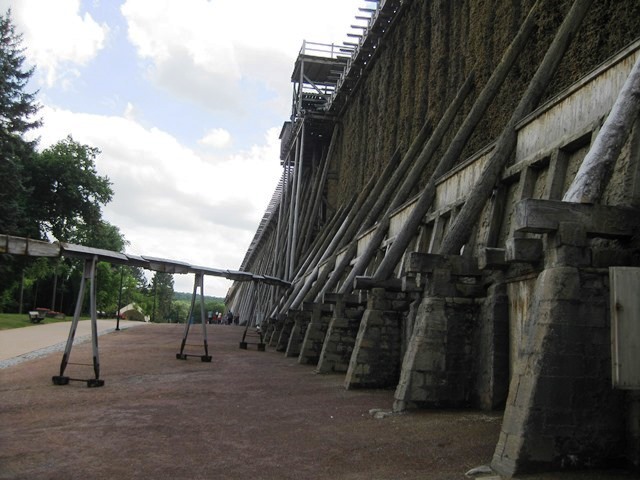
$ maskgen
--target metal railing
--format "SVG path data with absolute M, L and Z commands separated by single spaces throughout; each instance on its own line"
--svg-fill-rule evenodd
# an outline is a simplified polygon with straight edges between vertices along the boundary
M 305 55 L 329 58 L 332 59 L 337 59 L 341 52 L 341 48 L 344 48 L 340 45 L 337 45 L 333 43 L 329 44 L 320 43 L 303 40 L 303 44 L 299 53 L 301 55 Z

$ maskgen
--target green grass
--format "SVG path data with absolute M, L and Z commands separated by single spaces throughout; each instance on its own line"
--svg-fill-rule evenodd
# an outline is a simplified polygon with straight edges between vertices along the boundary
M 27 327 L 37 325 L 30 322 L 28 313 L 18 314 L 14 314 L 0 313 L 0 330 L 5 330 L 9 329 Z M 40 324 L 56 323 L 68 321 L 72 320 L 72 316 L 63 319 L 51 318 L 46 318 L 41 321 Z

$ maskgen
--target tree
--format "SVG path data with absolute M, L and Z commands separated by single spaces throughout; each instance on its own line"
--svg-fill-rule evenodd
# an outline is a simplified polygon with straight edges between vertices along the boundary
M 26 202 L 30 192 L 27 185 L 24 163 L 34 152 L 34 142 L 28 142 L 22 137 L 25 133 L 41 124 L 40 119 L 34 118 L 40 107 L 35 101 L 36 92 L 28 93 L 24 90 L 35 69 L 27 69 L 24 64 L 25 60 L 24 50 L 21 46 L 22 35 L 16 33 L 11 17 L 11 11 L 9 10 L 0 17 L 0 177 L 2 184 L 0 191 L 0 232 L 27 236 L 35 233 L 25 215 Z
M 10 8 L 0 19 L 0 106 L 2 114 L 0 121 L 3 135 L 8 134 L 21 136 L 29 130 L 40 125 L 42 121 L 33 118 L 40 108 L 35 99 L 37 92 L 29 93 L 23 91 L 34 72 L 35 68 L 25 69 L 24 65 L 25 59 L 24 53 L 25 49 L 21 47 L 22 35 L 17 33 L 11 19 L 11 13 Z
M 24 162 L 34 153 L 34 143 L 26 141 L 22 136 L 28 131 L 40 125 L 40 120 L 34 118 L 40 108 L 35 99 L 36 93 L 26 93 L 25 88 L 34 71 L 25 67 L 24 50 L 21 46 L 22 37 L 16 31 L 11 19 L 11 13 L 9 9 L 4 15 L 0 15 L 0 199 L 0 232 L 24 236 L 37 237 L 38 231 L 26 215 L 27 204 L 30 193 Z M 0 311 L 17 306 L 13 295 L 20 289 L 21 273 L 29 263 L 27 259 L 0 255 Z
M 152 282 L 152 295 L 154 295 L 154 305 L 152 317 L 153 321 L 158 322 L 164 322 L 171 319 L 172 309 L 172 303 L 174 292 L 174 283 L 172 274 L 160 272 L 156 272 L 153 277 Z
M 100 153 L 99 149 L 78 143 L 69 134 L 67 138 L 34 155 L 30 163 L 31 179 L 30 185 L 37 194 L 31 196 L 28 215 L 38 224 L 42 234 L 50 233 L 58 240 L 67 241 L 74 237 L 103 227 L 101 216 L 103 206 L 111 200 L 113 193 L 108 177 L 98 175 L 95 164 L 95 159 Z
M 225 306 L 224 301 L 220 300 L 206 300 L 206 296 L 205 298 L 205 307 L 206 311 L 218 312 L 222 313 L 224 312 L 226 307 Z
M 172 322 L 180 323 L 184 323 L 188 320 L 187 316 L 188 316 L 190 308 L 190 302 L 183 300 L 174 300 L 172 307 L 173 314 L 172 318 Z
M 111 200 L 113 193 L 109 179 L 97 173 L 95 161 L 100 152 L 96 148 L 76 142 L 69 136 L 41 152 L 36 152 L 36 141 L 27 141 L 24 137 L 26 133 L 41 125 L 41 120 L 36 115 L 40 107 L 36 101 L 36 92 L 30 93 L 25 90 L 35 68 L 26 68 L 22 36 L 17 33 L 11 19 L 11 10 L 0 17 L 0 233 L 43 239 L 50 235 L 58 240 L 116 251 L 123 251 L 127 243 L 117 227 L 102 220 L 102 207 Z M 83 269 L 80 261 L 71 259 L 38 259 L 0 255 L 0 310 L 21 310 L 22 306 L 48 306 L 67 311 L 73 308 L 74 297 L 64 293 L 77 290 Z M 97 281 L 99 285 L 98 307 L 102 310 L 115 310 L 120 286 L 120 269 L 106 264 L 99 264 Z M 145 299 L 140 290 L 146 288 L 146 280 L 139 269 L 127 269 L 125 292 L 130 299 Z

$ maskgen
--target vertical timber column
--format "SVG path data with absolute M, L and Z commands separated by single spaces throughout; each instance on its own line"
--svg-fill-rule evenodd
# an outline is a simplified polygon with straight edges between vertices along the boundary
M 281 250 L 281 244 L 282 240 L 281 238 L 283 227 L 283 209 L 285 190 L 285 168 L 284 166 L 280 186 L 280 196 L 278 208 L 278 216 L 275 235 L 275 248 L 272 255 L 271 275 L 277 278 L 281 278 L 279 271 L 279 253 Z
M 295 271 L 296 265 L 296 254 L 298 239 L 299 210 L 301 201 L 301 181 L 303 170 L 302 166 L 303 162 L 305 125 L 303 120 L 302 126 L 300 131 L 298 147 L 296 151 L 295 182 L 295 202 L 293 210 L 293 215 L 292 238 L 289 277 L 291 279 Z
M 296 113 L 296 117 L 300 117 L 302 114 L 302 108 L 304 76 L 304 67 L 305 65 L 304 58 L 302 58 L 300 64 L 300 73 L 298 83 L 298 95 Z M 306 52 L 306 41 L 303 41 L 302 52 L 304 55 Z
M 291 266 L 292 250 L 293 222 L 294 206 L 293 204 L 295 200 L 295 187 L 296 183 L 295 180 L 296 170 L 294 166 L 293 170 L 294 179 L 291 178 L 291 160 L 289 155 L 288 162 L 289 167 L 288 172 L 288 186 L 287 190 L 288 194 L 288 231 L 287 238 L 288 236 L 286 255 L 285 279 L 291 280 L 291 274 L 293 267 Z M 298 139 L 296 139 L 295 154 L 294 164 L 297 163 Z
M 251 298 L 251 286 L 252 286 L 250 282 L 242 282 L 242 295 L 239 303 L 239 307 L 237 312 L 233 312 L 235 316 L 238 315 L 241 323 L 249 323 L 248 308 Z

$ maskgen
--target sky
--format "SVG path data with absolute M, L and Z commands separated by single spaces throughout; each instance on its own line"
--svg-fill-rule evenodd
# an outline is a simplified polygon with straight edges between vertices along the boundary
M 127 253 L 172 259 L 215 268 L 238 269 L 282 173 L 279 158 L 279 132 L 291 113 L 292 89 L 291 74 L 303 41 L 341 44 L 352 30 L 359 7 L 372 7 L 372 2 L 355 0 L 0 0 L 2 13 L 11 7 L 13 22 L 23 38 L 27 63 L 37 68 L 26 91 L 37 91 L 43 125 L 34 134 L 41 150 L 71 135 L 77 142 L 101 149 L 96 161 L 98 174 L 111 179 L 114 199 L 102 209 L 104 219 L 118 227 L 128 242 Z M 203 293 L 223 298 L 232 282 L 207 276 Z M 193 288 L 193 275 L 174 275 L 175 291 L 191 292 Z

